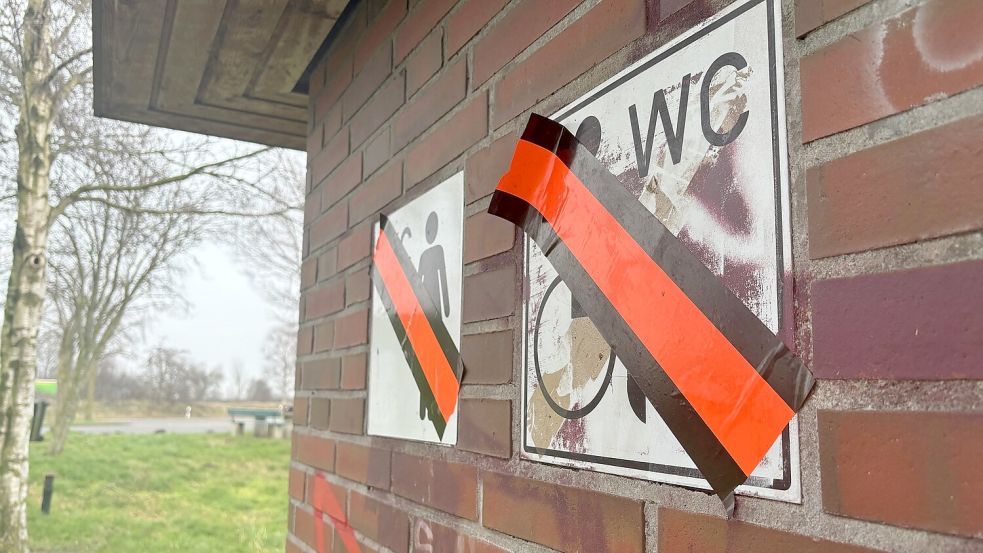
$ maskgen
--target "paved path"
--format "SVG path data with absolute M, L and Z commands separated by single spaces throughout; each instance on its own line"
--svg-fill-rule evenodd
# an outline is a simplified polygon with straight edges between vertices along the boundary
M 99 434 L 111 434 L 115 433 L 130 434 L 150 434 L 162 431 L 166 433 L 231 433 L 233 427 L 231 421 L 227 418 L 148 418 L 106 423 L 72 425 L 71 430 L 77 432 Z

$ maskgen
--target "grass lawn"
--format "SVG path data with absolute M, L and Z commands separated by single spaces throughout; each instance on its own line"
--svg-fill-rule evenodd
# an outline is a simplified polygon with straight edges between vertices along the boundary
M 290 441 L 208 434 L 192 435 L 165 434 L 151 435 L 90 435 L 71 433 L 63 454 L 55 458 L 47 454 L 47 443 L 32 444 L 30 463 L 29 528 L 33 552 L 40 553 L 270 552 L 283 551 L 287 518 L 287 487 Z M 44 474 L 56 474 L 51 514 L 41 515 L 40 506 Z

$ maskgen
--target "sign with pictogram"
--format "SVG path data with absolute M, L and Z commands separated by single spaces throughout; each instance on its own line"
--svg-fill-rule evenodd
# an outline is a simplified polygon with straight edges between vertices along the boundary
M 710 20 L 629 67 L 552 116 L 567 134 L 549 128 L 552 121 L 532 119 L 518 145 L 510 173 L 501 181 L 490 211 L 525 227 L 524 377 L 522 456 L 536 460 L 705 489 L 726 490 L 789 501 L 800 501 L 797 425 L 793 415 L 811 388 L 812 377 L 781 343 L 791 338 L 790 256 L 786 138 L 779 5 L 775 0 L 746 0 L 735 3 Z M 529 189 L 537 162 L 550 166 L 554 180 L 570 174 L 580 185 L 573 187 L 548 179 Z
M 460 342 L 463 222 L 463 173 L 459 173 L 387 216 L 383 215 L 376 226 L 372 267 L 373 290 L 369 361 L 368 434 L 449 444 L 456 444 L 458 396 L 462 371 L 459 352 Z

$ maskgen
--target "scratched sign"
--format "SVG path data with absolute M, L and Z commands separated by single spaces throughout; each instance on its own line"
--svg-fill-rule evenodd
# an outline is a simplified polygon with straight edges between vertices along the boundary
M 789 343 L 791 292 L 786 138 L 779 7 L 774 0 L 740 1 L 697 28 L 631 66 L 552 116 L 565 126 L 617 176 L 623 185 L 652 213 L 774 332 Z M 523 456 L 535 460 L 706 489 L 710 487 L 580 306 L 536 244 L 526 238 L 525 276 L 527 288 L 523 323 L 527 329 L 524 347 Z M 738 493 L 800 502 L 797 425 L 794 418 Z M 672 313 L 651 313 L 651 317 L 672 317 Z

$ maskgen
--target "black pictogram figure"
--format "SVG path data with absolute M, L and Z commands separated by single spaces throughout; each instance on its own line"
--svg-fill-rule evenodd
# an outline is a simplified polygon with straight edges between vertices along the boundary
M 434 244 L 437 236 L 439 221 L 436 212 L 431 212 L 427 219 L 425 236 L 428 244 L 433 244 L 420 255 L 418 270 L 422 283 L 438 311 L 437 316 L 442 318 L 450 315 L 450 303 L 446 270 L 446 265 L 443 247 L 439 244 Z M 429 413 L 436 413 L 437 406 L 434 401 L 427 402 L 421 393 L 419 415 L 421 420 L 425 419 Z

